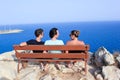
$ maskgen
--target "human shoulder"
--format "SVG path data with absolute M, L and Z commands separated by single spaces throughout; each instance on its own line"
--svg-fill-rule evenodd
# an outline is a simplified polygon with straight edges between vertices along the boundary
M 55 41 L 63 42 L 63 40 L 57 40 Z
M 28 45 L 37 41 L 33 39 L 31 39 L 25 42 L 28 44 Z
M 66 45 L 71 45 L 72 43 L 71 39 L 70 41 L 67 41 Z
M 25 42 L 32 42 L 37 41 L 35 39 L 31 39 L 27 41 Z
M 64 44 L 63 40 L 57 40 L 56 42 L 60 43 L 60 44 L 64 45 Z
M 32 40 L 28 40 L 27 43 L 26 41 L 27 45 L 43 45 L 44 43 L 44 41 L 39 41 L 41 42 L 34 40 L 36 39 L 30 39 Z
M 35 40 L 31 39 L 25 42 L 21 42 L 20 45 L 21 46 L 29 45 L 30 44 L 34 42 L 34 41 Z
M 47 45 L 51 43 L 51 40 L 46 40 L 44 44 Z
M 45 43 L 53 41 L 51 40 L 46 40 Z
M 81 45 L 85 45 L 84 41 L 79 41 L 80 46 Z

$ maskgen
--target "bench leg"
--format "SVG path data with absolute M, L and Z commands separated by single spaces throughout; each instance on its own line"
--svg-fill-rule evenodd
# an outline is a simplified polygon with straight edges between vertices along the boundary
M 85 76 L 87 73 L 87 60 L 85 60 Z
M 20 60 L 18 60 L 17 70 L 18 74 L 20 70 L 19 65 L 20 67 Z

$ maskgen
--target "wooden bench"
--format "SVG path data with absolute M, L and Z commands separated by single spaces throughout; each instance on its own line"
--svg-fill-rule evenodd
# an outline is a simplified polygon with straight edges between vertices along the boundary
M 19 73 L 20 69 L 19 67 L 21 62 L 24 61 L 30 61 L 28 60 L 32 61 L 33 58 L 33 61 L 37 61 L 41 62 L 39 61 L 55 62 L 59 62 L 64 61 L 62 62 L 66 61 L 65 62 L 69 61 L 67 62 L 73 61 L 77 61 L 84 60 L 85 62 L 85 73 L 87 73 L 87 61 L 89 56 L 88 52 L 89 48 L 89 45 L 80 46 L 76 45 L 72 46 L 74 45 L 30 45 L 24 46 L 14 45 L 15 54 L 18 60 L 18 65 L 17 69 Z M 60 50 L 63 52 L 61 53 L 37 53 L 23 52 L 25 53 L 18 51 L 21 50 L 40 50 L 44 51 L 55 50 Z M 80 51 L 77 53 L 66 53 L 66 51 Z M 57 59 L 52 59 L 54 58 L 59 58 Z

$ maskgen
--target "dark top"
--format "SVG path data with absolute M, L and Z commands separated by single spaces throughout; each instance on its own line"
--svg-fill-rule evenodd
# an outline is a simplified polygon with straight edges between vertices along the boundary
M 42 41 L 39 42 L 33 39 L 29 40 L 26 42 L 28 46 L 29 45 L 44 45 L 44 42 Z M 44 51 L 38 50 L 33 50 L 34 53 L 42 53 Z
M 81 53 L 85 51 L 81 51 L 77 50 L 78 51 L 69 51 L 69 53 Z

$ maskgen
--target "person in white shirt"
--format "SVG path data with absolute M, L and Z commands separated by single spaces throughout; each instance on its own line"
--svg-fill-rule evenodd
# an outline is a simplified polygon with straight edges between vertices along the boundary
M 50 40 L 46 40 L 44 45 L 64 45 L 64 42 L 61 40 L 56 39 L 59 37 L 59 32 L 57 28 L 52 28 L 49 33 L 49 37 L 52 38 Z M 47 51 L 50 53 L 61 53 L 61 51 L 55 50 L 57 51 L 53 50 L 51 51 Z
M 57 28 L 52 28 L 49 33 L 49 37 L 52 38 L 50 40 L 46 40 L 44 45 L 64 45 L 64 42 L 61 40 L 56 39 L 59 37 L 59 32 Z M 44 51 L 44 53 L 48 52 L 49 53 L 58 53 L 59 54 L 63 52 L 60 50 L 51 50 L 49 51 Z M 47 65 L 46 63 L 45 68 L 44 70 L 47 71 L 48 69 L 48 63 Z M 56 64 L 56 68 L 57 66 L 59 64 Z M 52 58 L 55 59 L 59 59 L 57 58 Z

